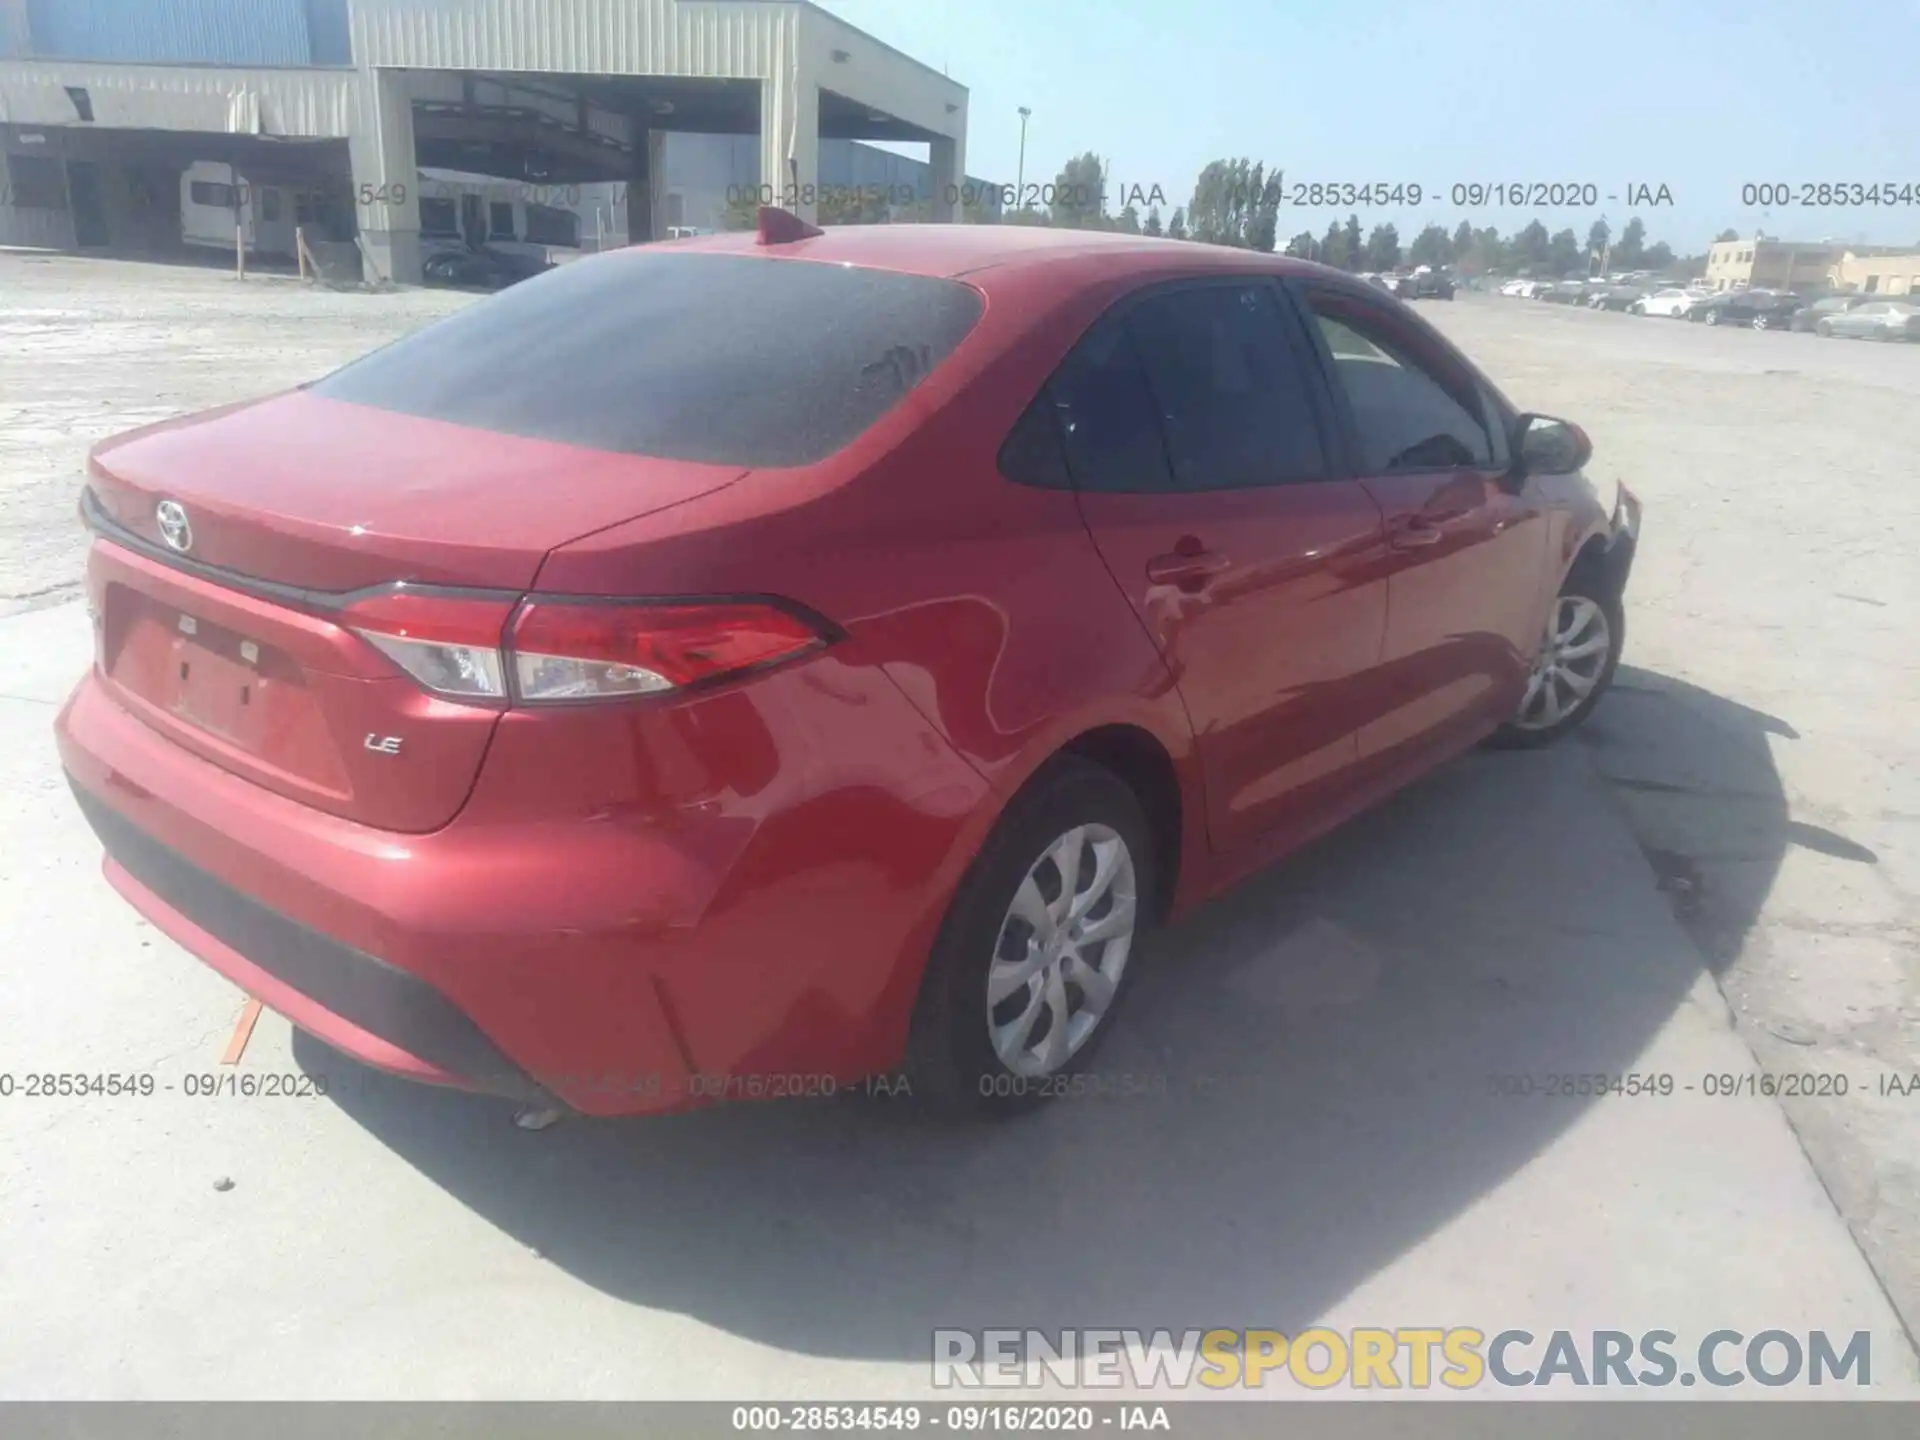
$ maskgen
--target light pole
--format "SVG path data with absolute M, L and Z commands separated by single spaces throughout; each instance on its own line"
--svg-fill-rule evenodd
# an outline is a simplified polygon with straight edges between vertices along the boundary
M 1030 107 L 1022 106 L 1017 108 L 1021 124 L 1016 189 L 1016 208 L 1024 208 L 1024 153 L 1027 122 L 1031 112 Z

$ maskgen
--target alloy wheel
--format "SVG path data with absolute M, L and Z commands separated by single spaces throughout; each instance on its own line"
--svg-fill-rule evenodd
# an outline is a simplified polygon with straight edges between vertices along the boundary
M 1547 730 L 1560 723 L 1592 693 L 1605 672 L 1612 645 L 1611 628 L 1602 605 L 1578 593 L 1559 596 L 1554 605 L 1514 725 L 1525 731 Z
M 1109 826 L 1086 823 L 1058 836 L 1029 868 L 1001 924 L 987 976 L 987 1024 L 994 1051 L 1013 1074 L 1030 1077 L 1050 1075 L 1061 1069 L 1090 1039 L 1110 1007 L 1131 954 L 1138 920 L 1138 880 L 1133 856 L 1124 838 Z

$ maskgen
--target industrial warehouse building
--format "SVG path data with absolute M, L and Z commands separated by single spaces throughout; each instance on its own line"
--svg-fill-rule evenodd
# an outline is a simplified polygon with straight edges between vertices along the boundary
M 325 240 L 355 243 L 377 277 L 416 282 L 422 261 L 422 173 L 494 178 L 494 191 L 470 198 L 480 239 L 500 215 L 499 184 L 525 190 L 524 223 L 578 231 L 549 217 L 555 195 L 617 196 L 618 212 L 587 222 L 598 238 L 660 239 L 672 227 L 716 228 L 729 201 L 755 185 L 790 193 L 796 211 L 813 220 L 819 190 L 853 186 L 911 187 L 931 219 L 954 220 L 964 175 L 967 89 L 802 0 L 0 0 L 0 244 L 162 253 L 207 233 L 199 216 L 229 205 L 249 244 L 271 254 L 296 224 Z M 858 141 L 912 142 L 927 149 L 924 163 Z

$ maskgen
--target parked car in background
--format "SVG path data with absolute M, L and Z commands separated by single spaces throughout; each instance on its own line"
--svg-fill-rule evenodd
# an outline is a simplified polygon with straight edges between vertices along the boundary
M 548 262 L 538 257 L 504 251 L 491 246 L 481 246 L 475 248 L 443 251 L 428 257 L 422 264 L 423 277 L 429 283 L 454 287 L 499 290 L 529 278 L 551 267 Z
M 1455 294 L 1455 282 L 1445 271 L 1431 270 L 1412 276 L 1413 283 L 1411 291 L 1412 298 L 1422 298 L 1452 300 Z
M 1711 294 L 1697 300 L 1684 314 L 1684 318 L 1692 322 L 1715 326 L 1725 323 L 1725 312 L 1738 293 L 1729 291 Z
M 593 254 L 455 312 L 293 391 L 137 429 L 93 447 L 83 487 L 94 654 L 53 728 L 78 807 L 104 844 L 106 881 L 162 932 L 303 1029 L 368 1064 L 421 1080 L 597 1115 L 686 1109 L 732 1095 L 827 1094 L 869 1076 L 905 1073 L 913 1100 L 1006 1114 L 1067 1092 L 1124 1009 L 1147 933 L 1477 745 L 1543 746 L 1583 723 L 1613 680 L 1641 508 L 1623 486 L 1586 475 L 1593 447 L 1576 424 L 1523 411 L 1422 315 L 1329 268 L 1254 251 L 1002 226 L 814 226 L 763 208 L 757 232 Z
M 1563 280 L 1546 286 L 1543 290 L 1537 291 L 1534 298 L 1553 304 L 1576 305 L 1582 304 L 1588 291 L 1587 282 L 1575 280 L 1567 281 Z
M 1728 306 L 1722 315 L 1722 323 L 1745 324 L 1756 330 L 1785 330 L 1790 328 L 1792 318 L 1809 304 L 1806 298 L 1791 292 L 1744 292 L 1743 298 Z
M 1642 315 L 1670 318 L 1684 318 L 1695 305 L 1705 298 L 1704 293 L 1681 287 L 1669 287 L 1655 290 L 1629 306 L 1630 312 Z
M 1876 296 L 1853 293 L 1824 296 L 1813 300 L 1792 315 L 1788 328 L 1800 332 L 1816 332 L 1819 321 L 1829 316 L 1843 314 L 1861 305 L 1874 301 Z
M 1920 341 L 1920 304 L 1901 300 L 1869 300 L 1842 313 L 1823 316 L 1815 324 L 1815 334 L 1825 337 L 1856 338 L 1889 341 Z
M 1530 299 L 1538 282 L 1527 278 L 1515 278 L 1503 282 L 1499 287 L 1499 293 L 1503 295 Z
M 1585 302 L 1588 308 L 1625 312 L 1648 294 L 1644 286 L 1621 283 L 1611 283 L 1592 288 L 1589 292 Z

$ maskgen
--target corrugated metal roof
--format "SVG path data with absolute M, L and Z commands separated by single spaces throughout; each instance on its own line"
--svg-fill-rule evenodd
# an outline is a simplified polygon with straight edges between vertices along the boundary
M 361 65 L 589 73 L 629 73 L 755 77 L 767 74 L 799 23 L 800 7 L 786 4 L 682 4 L 669 0 L 469 0 L 455 6 L 443 0 L 353 0 L 354 57 Z
M 348 65 L 352 63 L 350 28 L 349 0 L 304 0 L 309 41 L 310 63 L 317 66 L 334 65 Z
M 271 66 L 299 66 L 311 63 L 305 0 L 27 0 L 28 21 L 34 55 L 49 58 Z

